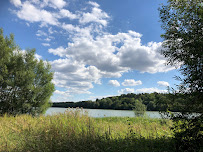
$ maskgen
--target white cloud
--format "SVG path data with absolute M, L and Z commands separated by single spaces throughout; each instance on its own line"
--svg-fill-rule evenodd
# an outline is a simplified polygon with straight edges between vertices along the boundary
M 137 81 L 133 80 L 135 79 L 125 79 L 123 83 L 121 84 L 124 86 L 132 86 L 141 85 L 142 83 L 143 82 L 139 80 Z
M 51 45 L 48 43 L 42 43 L 43 46 L 47 46 L 47 47 Z
M 67 50 L 61 46 L 55 49 L 50 48 L 48 51 L 50 53 L 54 53 L 52 54 L 57 55 L 61 57 L 62 57 L 66 54 Z
M 64 0 L 49 0 L 52 5 L 51 4 L 52 7 L 61 9 L 62 8 L 67 4 Z M 47 0 L 45 0 L 45 1 L 46 1 Z
M 134 92 L 139 93 L 155 93 L 153 92 L 161 93 L 165 93 L 168 91 L 166 90 L 161 90 L 157 88 L 143 88 L 141 89 L 136 89 L 136 91 Z
M 78 61 L 81 61 L 88 65 L 93 65 L 95 66 L 102 71 L 111 72 L 119 72 L 125 70 L 125 68 L 119 67 L 119 60 L 113 52 L 115 49 L 115 47 L 111 45 L 111 42 L 108 42 L 108 40 L 104 38 L 104 39 L 99 38 L 98 40 L 91 40 L 87 38 L 78 38 L 74 43 L 70 43 L 68 44 L 69 46 L 67 49 L 67 55 L 73 58 Z
M 91 13 L 87 12 L 88 13 L 83 13 L 79 21 L 79 22 L 84 24 L 92 22 L 95 22 L 100 24 L 104 26 L 106 26 L 108 22 L 107 21 L 106 19 L 110 18 L 107 13 L 102 11 L 101 9 L 97 7 L 93 7 L 92 10 L 92 12 Z
M 70 97 L 70 94 L 66 91 L 55 90 L 54 93 L 57 94 L 67 97 Z
M 88 3 L 93 6 L 96 7 L 100 7 L 100 5 L 99 4 L 95 2 L 89 1 Z
M 36 36 L 40 37 L 43 36 L 47 36 L 47 33 L 43 32 L 45 31 L 39 30 L 38 30 L 36 34 Z
M 67 5 L 67 3 L 63 0 L 41 0 L 43 1 L 35 0 L 31 0 L 32 3 L 36 4 L 42 8 L 49 7 L 51 7 L 55 9 L 61 9 Z
M 100 80 L 101 76 L 100 72 L 97 68 L 93 66 L 88 66 L 87 68 L 84 64 L 68 59 L 59 59 L 51 62 L 52 68 L 55 71 L 53 83 L 57 86 L 59 87 L 66 88 L 69 93 L 77 94 L 81 94 L 85 93 L 90 94 L 91 92 L 87 91 L 92 88 L 93 88 L 93 84 L 91 83 L 95 83 L 100 84 Z
M 54 95 L 51 97 L 51 101 L 54 102 L 64 102 L 71 101 L 68 99 L 71 99 L 69 98 L 73 96 L 68 92 L 66 91 L 55 90 Z
M 21 6 L 22 2 L 21 4 L 21 0 L 11 0 L 9 1 L 17 7 Z
M 143 45 L 142 46 L 140 37 L 134 36 L 129 33 L 125 38 L 123 41 L 124 43 L 119 49 L 118 56 L 120 59 L 120 65 L 123 67 L 129 67 L 130 69 L 137 70 L 143 73 L 146 72 L 152 73 L 161 72 L 166 72 L 170 70 L 174 69 L 174 67 L 168 66 L 165 65 L 166 59 L 160 54 L 161 46 L 162 43 L 160 43 L 152 42 L 147 45 Z
M 124 88 L 126 89 L 122 89 L 118 91 L 119 94 L 123 94 L 134 93 L 136 91 L 132 88 Z
M 52 40 L 49 38 L 45 38 L 47 39 L 43 39 L 48 42 Z
M 21 19 L 31 22 L 31 23 L 36 22 L 40 22 L 46 24 L 54 25 L 58 25 L 59 24 L 57 18 L 55 18 L 53 14 L 50 12 L 42 9 L 42 10 L 37 8 L 28 1 L 26 1 L 22 4 L 22 8 L 16 12 L 17 16 Z
M 165 81 L 158 81 L 157 84 L 162 87 L 166 87 L 169 86 L 169 83 Z
M 120 86 L 120 83 L 116 80 L 109 80 L 108 84 L 109 84 L 116 87 Z
M 156 43 L 157 42 L 152 42 L 146 46 L 141 44 L 141 34 L 131 31 L 127 33 L 119 33 L 115 35 L 108 34 L 104 34 L 95 38 L 92 37 L 88 38 L 85 36 L 80 36 L 73 37 L 72 42 L 69 42 L 67 48 L 60 47 L 55 49 L 49 49 L 49 52 L 64 58 L 68 60 L 70 59 L 78 64 L 83 65 L 82 70 L 86 65 L 90 65 L 96 69 L 97 79 L 98 83 L 101 78 L 121 77 L 123 73 L 129 70 L 137 70 L 141 72 L 147 72 L 152 73 L 169 71 L 174 68 L 170 67 L 165 67 L 164 63 L 165 59 L 159 54 L 160 44 Z M 125 80 L 123 83 L 124 86 L 132 86 L 141 85 L 142 83 L 141 81 L 129 80 Z M 88 80 L 89 77 L 86 77 L 86 79 L 89 83 L 87 88 L 92 88 L 93 84 L 92 83 L 96 81 Z M 134 92 L 134 90 L 128 88 L 118 92 L 123 93 Z M 61 78 L 61 75 L 65 74 L 65 70 L 60 72 L 60 77 L 56 77 L 56 80 L 64 82 Z M 64 64 L 63 67 L 69 69 L 69 64 Z M 75 74 L 79 77 L 82 76 L 79 71 Z M 129 50 L 132 54 L 128 55 L 127 53 Z M 57 72 L 61 68 L 55 68 Z M 125 57 L 128 59 L 124 63 Z M 71 85 L 66 83 L 66 85 L 71 87 Z M 71 81 L 73 80 L 66 80 L 65 82 Z M 145 63 L 149 61 L 149 64 Z M 66 87 L 65 85 L 61 85 L 62 86 Z M 72 27 L 70 25 L 70 30 Z M 86 91 L 89 89 L 85 89 Z M 128 48 L 131 47 L 132 49 Z M 75 27 L 72 28 L 75 29 Z
M 60 12 L 61 17 L 66 17 L 71 19 L 75 19 L 79 18 L 79 16 L 70 12 L 69 10 L 65 9 L 61 9 Z
M 35 57 L 38 61 L 43 58 L 42 57 L 42 56 L 36 53 L 35 52 Z
M 88 65 L 92 65 L 96 66 L 99 70 L 107 72 L 121 73 L 126 72 L 129 70 L 137 70 L 141 72 L 150 72 L 148 73 L 166 72 L 175 68 L 170 66 L 164 66 L 166 61 L 164 57 L 160 55 L 161 43 L 152 42 L 146 46 L 141 44 L 140 34 L 135 32 L 130 31 L 127 33 L 119 33 L 115 35 L 105 34 L 101 36 L 97 36 L 95 39 L 91 38 L 81 37 L 74 38 L 72 43 L 68 43 L 67 52 L 64 52 L 64 56 L 70 57 L 76 60 Z M 117 44 L 122 44 L 119 48 Z
M 16 13 L 17 17 L 30 23 L 38 23 L 40 30 L 38 30 L 36 34 L 42 42 L 47 42 L 41 45 L 50 46 L 49 41 L 55 37 L 52 36 L 60 36 L 60 39 L 67 39 L 67 47 L 57 46 L 59 47 L 48 49 L 48 52 L 59 57 L 57 60 L 51 61 L 52 68 L 55 72 L 53 81 L 56 86 L 66 89 L 65 93 L 86 93 L 90 94 L 89 89 L 93 88 L 94 83 L 101 84 L 101 78 L 116 78 L 121 77 L 123 73 L 133 70 L 136 70 L 140 72 L 156 73 L 157 72 L 166 72 L 175 68 L 169 66 L 165 66 L 166 59 L 161 55 L 160 56 L 161 43 L 151 42 L 146 45 L 141 44 L 141 34 L 134 31 L 129 31 L 125 33 L 120 32 L 116 34 L 107 33 L 104 28 L 107 26 L 110 16 L 100 8 L 98 3 L 90 1 L 86 3 L 89 9 L 85 9 L 72 12 L 68 9 L 68 3 L 63 0 L 33 0 L 21 2 L 20 0 L 10 0 L 15 5 L 17 10 L 13 11 Z M 127 80 L 123 82 L 123 86 L 132 86 L 139 85 L 143 82 L 132 80 Z M 134 89 L 126 88 L 119 91 L 121 93 L 127 93 L 134 92 Z M 113 85 L 121 84 L 115 82 L 109 82 Z M 49 7 L 53 7 L 55 9 L 46 9 Z
M 79 32 L 80 30 L 80 28 L 71 24 L 67 24 L 63 23 L 61 26 L 62 28 L 70 32 Z

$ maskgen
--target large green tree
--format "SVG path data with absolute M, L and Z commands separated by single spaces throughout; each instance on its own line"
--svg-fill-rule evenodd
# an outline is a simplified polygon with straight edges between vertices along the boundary
M 39 60 L 35 58 L 35 49 L 24 51 L 20 50 L 20 48 L 14 43 L 14 37 L 11 33 L 10 37 L 4 37 L 3 33 L 3 29 L 0 29 L 0 116 L 6 113 L 11 115 L 24 114 L 30 114 L 34 115 L 42 113 L 48 108 L 50 104 L 49 101 L 52 94 L 54 90 L 54 86 L 51 81 L 53 78 L 53 74 L 50 69 L 50 65 L 46 62 Z
M 177 151 L 202 151 L 201 147 L 203 143 L 203 137 L 202 133 L 203 121 L 202 115 L 203 109 L 203 47 L 203 0 L 168 0 L 167 5 L 160 7 L 160 16 L 162 24 L 162 27 L 165 32 L 162 36 L 164 39 L 163 46 L 164 48 L 162 53 L 168 60 L 168 64 L 179 66 L 181 74 L 182 74 L 181 83 L 178 88 L 178 93 L 183 95 L 184 100 L 178 101 L 182 103 L 173 102 L 177 105 L 181 105 L 182 106 L 180 115 L 176 115 L 172 118 L 174 121 L 174 127 L 175 135 L 177 142 Z M 194 117 L 190 117 L 192 110 L 200 114 Z

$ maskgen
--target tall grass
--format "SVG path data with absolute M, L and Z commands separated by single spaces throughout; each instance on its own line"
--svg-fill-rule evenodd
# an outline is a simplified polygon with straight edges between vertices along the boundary
M 105 152 L 103 151 L 112 152 L 133 152 L 131 151 L 140 152 L 146 151 L 155 152 L 174 152 L 174 144 L 172 138 L 173 135 L 169 128 L 172 124 L 170 120 L 143 118 L 122 118 L 118 117 L 100 118 L 91 118 L 85 115 L 81 115 L 79 111 L 67 111 L 66 113 L 49 116 L 42 116 L 34 117 L 27 115 L 22 115 L 14 117 L 5 115 L 4 117 L 0 117 L 0 152 L 67 152 Z

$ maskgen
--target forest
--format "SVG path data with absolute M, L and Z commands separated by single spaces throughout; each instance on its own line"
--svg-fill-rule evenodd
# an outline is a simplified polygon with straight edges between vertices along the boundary
M 72 102 L 54 102 L 52 106 L 53 107 L 57 107 L 74 108 L 78 107 L 82 108 L 99 109 L 105 109 L 124 110 L 133 110 L 135 107 L 137 103 L 141 103 L 145 105 L 147 111 L 165 111 L 167 110 L 175 112 L 180 111 L 183 107 L 182 103 L 186 97 L 186 95 L 176 94 L 177 95 L 165 93 L 158 93 L 154 92 L 156 93 L 145 93 L 137 94 L 131 93 L 127 94 L 123 94 L 119 96 L 114 96 L 100 99 L 96 99 L 96 101 L 92 101 L 90 100 L 86 101 Z

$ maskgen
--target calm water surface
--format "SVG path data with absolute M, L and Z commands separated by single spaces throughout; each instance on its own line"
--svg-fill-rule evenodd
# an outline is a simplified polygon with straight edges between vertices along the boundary
M 135 117 L 135 115 L 133 111 L 129 110 L 114 110 L 98 109 L 82 109 L 84 110 L 80 110 L 82 114 L 87 113 L 88 115 L 88 116 L 97 118 L 106 117 Z M 75 108 L 69 108 L 71 109 L 65 108 L 60 108 L 53 107 L 49 108 L 46 112 L 45 115 L 51 115 L 59 113 L 63 113 L 67 110 L 73 110 L 73 111 L 77 109 Z M 161 114 L 160 116 L 159 112 L 153 111 L 154 112 L 148 111 L 147 110 L 146 115 L 149 116 L 151 118 L 161 118 Z

